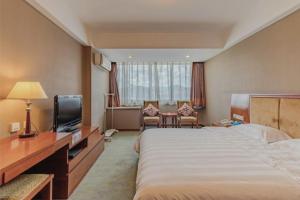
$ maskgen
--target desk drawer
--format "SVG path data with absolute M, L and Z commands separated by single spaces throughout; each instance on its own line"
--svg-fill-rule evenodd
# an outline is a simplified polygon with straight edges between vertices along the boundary
M 68 194 L 70 195 L 76 187 L 80 182 L 84 176 L 88 171 L 93 164 L 97 159 L 104 149 L 104 140 L 101 140 L 78 164 L 68 175 Z
M 94 131 L 87 139 L 87 146 L 83 149 L 82 150 L 75 158 L 69 160 L 69 165 L 68 170 L 69 172 L 73 170 L 81 161 L 95 146 L 96 145 L 98 144 L 100 140 L 103 140 L 103 135 L 101 135 L 100 131 Z

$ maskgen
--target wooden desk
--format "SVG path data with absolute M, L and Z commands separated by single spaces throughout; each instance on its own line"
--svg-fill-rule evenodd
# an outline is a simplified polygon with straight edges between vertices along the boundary
M 66 145 L 71 144 L 72 139 L 72 135 L 69 133 L 60 133 L 58 134 L 50 132 L 46 132 L 38 135 L 38 136 L 31 138 L 20 138 L 16 135 L 6 138 L 0 140 L 0 176 L 2 177 L 0 181 L 0 185 L 6 183 L 22 173 L 39 162 L 43 160 L 55 152 L 59 149 Z
M 0 140 L 0 185 L 4 184 L 8 182 L 24 172 L 33 173 L 49 173 L 54 174 L 53 187 L 53 195 L 54 199 L 67 199 L 79 183 L 85 174 L 104 149 L 104 137 L 97 128 L 87 127 L 83 127 L 80 132 L 81 138 L 78 139 L 77 142 L 72 144 L 72 133 L 59 133 L 47 132 L 41 133 L 37 136 L 32 138 L 20 138 L 16 135 L 6 138 Z M 73 148 L 79 148 L 83 150 L 74 158 L 70 160 L 68 157 L 68 151 Z

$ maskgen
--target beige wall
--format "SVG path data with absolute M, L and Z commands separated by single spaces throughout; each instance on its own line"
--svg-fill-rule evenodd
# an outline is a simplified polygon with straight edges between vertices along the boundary
M 102 85 L 108 84 L 107 79 L 107 73 L 101 73 L 99 77 L 94 77 L 94 80 L 85 77 L 85 63 L 83 63 L 83 47 L 76 41 L 22 0 L 0 0 L 0 7 L 0 98 L 0 137 L 8 134 L 8 127 L 10 122 L 23 122 L 25 119 L 25 105 L 23 101 L 9 100 L 4 99 L 16 81 L 40 81 L 46 92 L 49 98 L 48 100 L 36 101 L 33 103 L 32 120 L 41 130 L 46 130 L 50 128 L 52 124 L 53 102 L 53 96 L 57 94 L 80 94 L 84 93 L 84 100 L 90 101 L 93 91 L 86 93 L 82 91 L 92 90 L 90 86 L 97 80 L 101 80 Z M 104 111 L 97 109 L 92 114 L 97 117 L 85 116 L 92 119 L 98 118 L 99 113 Z M 100 87 L 105 89 L 105 86 Z M 101 122 L 101 119 L 96 120 Z
M 300 93 L 300 28 L 300 11 L 298 11 L 287 17 L 226 51 L 214 58 L 208 61 L 205 65 L 206 86 L 207 96 L 207 107 L 204 122 L 209 123 L 213 121 L 228 117 L 230 108 L 230 97 L 232 93 Z
M 54 94 L 81 94 L 81 46 L 60 29 L 22 0 L 1 0 L 0 7 L 1 18 L 0 19 L 0 39 L 1 43 L 0 48 L 0 84 L 1 88 L 0 93 L 1 97 L 5 98 L 16 81 L 40 81 L 46 92 L 49 97 L 48 100 L 34 102 L 32 115 L 33 121 L 36 124 L 43 130 L 49 129 L 52 123 L 52 103 Z M 25 120 L 25 106 L 22 101 L 10 100 L 0 100 L 0 134 L 7 134 L 8 130 L 8 124 L 15 121 L 22 122 Z
M 107 92 L 108 94 L 109 87 L 108 82 L 109 84 L 109 73 L 106 69 L 100 68 L 92 64 L 91 71 L 91 125 L 94 126 L 100 126 L 100 129 L 103 130 L 105 129 L 105 123 L 106 125 L 105 118 L 105 104 L 104 106 L 105 100 L 104 96 Z

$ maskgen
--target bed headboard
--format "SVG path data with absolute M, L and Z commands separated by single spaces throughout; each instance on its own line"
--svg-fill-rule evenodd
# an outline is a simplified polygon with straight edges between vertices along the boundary
M 245 98 L 245 94 L 235 94 L 231 96 L 233 98 L 231 108 L 231 115 L 232 119 L 235 114 L 241 114 L 246 120 L 243 121 L 247 122 L 254 123 L 268 126 L 282 130 L 287 133 L 294 138 L 300 138 L 300 95 L 282 95 L 278 94 L 274 95 L 268 94 L 269 95 L 253 94 L 248 94 L 248 102 Z M 244 105 L 240 107 L 241 103 L 236 103 L 236 101 L 244 102 Z M 246 103 L 248 105 L 246 108 Z
M 278 129 L 279 127 L 279 106 L 280 98 L 279 98 L 257 97 L 253 96 L 251 97 L 250 98 L 250 107 L 249 111 L 250 119 L 250 123 L 260 124 Z

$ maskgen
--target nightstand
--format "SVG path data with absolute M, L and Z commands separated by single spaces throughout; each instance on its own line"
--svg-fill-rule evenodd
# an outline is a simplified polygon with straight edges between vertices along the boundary
M 213 121 L 212 126 L 217 127 L 228 127 L 226 128 L 233 126 L 243 124 L 243 122 L 241 121 L 225 120 L 221 120 L 221 121 L 214 122 Z

